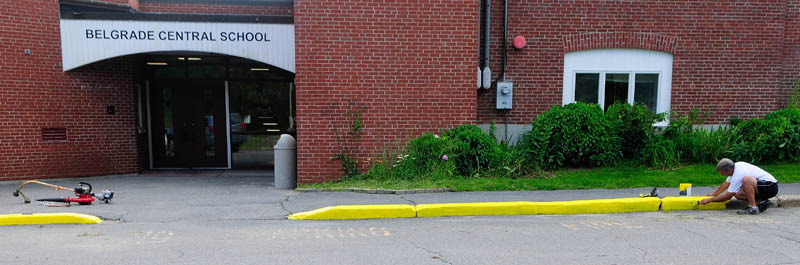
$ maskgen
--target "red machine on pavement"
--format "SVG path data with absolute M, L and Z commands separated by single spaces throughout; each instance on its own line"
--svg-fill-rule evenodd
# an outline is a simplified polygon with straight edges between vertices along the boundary
M 83 205 L 90 205 L 95 199 L 96 196 L 98 200 L 102 200 L 108 204 L 113 197 L 114 192 L 110 190 L 103 190 L 99 196 L 92 193 L 92 188 L 91 184 L 84 182 L 79 182 L 78 186 L 72 189 L 35 180 L 31 180 L 25 182 L 18 187 L 16 191 L 12 192 L 12 195 L 16 197 L 22 195 L 25 203 L 29 203 L 32 201 L 20 190 L 26 185 L 32 183 L 38 184 L 54 188 L 57 190 L 68 190 L 73 191 L 77 198 L 70 197 L 38 199 L 37 201 L 48 202 L 60 202 L 68 204 L 74 202 Z

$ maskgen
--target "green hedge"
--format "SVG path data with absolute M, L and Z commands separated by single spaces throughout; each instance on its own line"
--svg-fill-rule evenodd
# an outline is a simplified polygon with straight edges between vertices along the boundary
M 651 125 L 663 119 L 662 115 L 655 115 L 642 105 L 614 104 L 604 113 L 597 104 L 575 103 L 563 106 L 555 106 L 540 115 L 532 123 L 532 130 L 524 135 L 516 146 L 510 146 L 496 141 L 494 136 L 486 133 L 474 125 L 462 125 L 439 134 L 425 133 L 409 141 L 407 145 L 395 152 L 386 152 L 369 161 L 372 166 L 366 173 L 352 177 L 370 179 L 431 179 L 455 177 L 523 177 L 542 169 L 549 170 L 565 167 L 589 167 L 613 165 L 624 158 L 655 168 L 672 168 L 684 163 L 714 163 L 723 157 L 753 162 L 800 161 L 800 108 L 791 107 L 768 114 L 762 119 L 758 118 L 711 130 L 694 127 L 703 122 L 697 111 L 684 115 L 672 113 L 669 126 L 658 130 Z
M 800 161 L 800 109 L 792 106 L 769 114 L 762 118 L 756 118 L 746 121 L 740 121 L 734 118 L 729 126 L 714 129 L 696 128 L 692 126 L 703 123 L 696 111 L 683 115 L 673 113 L 670 125 L 664 129 L 663 134 L 651 136 L 647 141 L 646 146 L 641 152 L 641 161 L 646 165 L 657 168 L 667 168 L 677 166 L 681 163 L 715 163 L 720 159 L 726 157 L 739 161 L 759 162 Z M 667 150 L 672 150 L 670 154 L 666 154 Z
M 800 161 L 800 108 L 791 107 L 768 114 L 762 119 L 754 119 L 740 123 L 735 127 L 739 138 L 733 149 L 733 159 L 755 162 L 791 161 L 795 162 Z
M 538 116 L 532 124 L 532 130 L 526 134 L 519 146 L 527 161 L 540 166 L 545 169 L 553 169 L 563 167 L 581 167 L 611 165 L 617 162 L 622 156 L 622 150 L 620 146 L 620 138 L 617 134 L 617 125 L 605 116 L 601 108 L 597 104 L 575 103 L 563 106 L 555 106 Z

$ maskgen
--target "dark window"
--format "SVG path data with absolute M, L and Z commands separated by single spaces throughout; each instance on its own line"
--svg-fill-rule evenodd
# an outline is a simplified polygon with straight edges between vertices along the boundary
M 575 101 L 580 102 L 596 104 L 598 103 L 598 96 L 599 74 L 595 73 L 591 73 L 587 74 L 580 73 L 576 74 L 575 89 Z
M 634 102 L 637 103 L 645 104 L 651 111 L 656 112 L 657 106 L 658 77 L 658 74 L 636 74 L 635 79 L 635 91 Z
M 605 85 L 604 110 L 608 110 L 608 107 L 616 103 L 627 103 L 628 94 L 629 74 L 614 74 L 610 73 L 606 74 Z

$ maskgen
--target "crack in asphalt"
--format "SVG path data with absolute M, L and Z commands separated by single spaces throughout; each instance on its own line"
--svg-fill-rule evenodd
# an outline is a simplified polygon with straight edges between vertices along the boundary
M 395 194 L 395 195 L 401 199 L 409 202 L 413 204 L 412 205 L 416 206 L 417 204 L 416 202 L 406 198 L 404 196 Z
M 766 234 L 783 239 L 792 242 L 796 244 L 800 244 L 800 239 L 796 239 L 790 238 L 780 234 L 781 233 L 774 233 L 775 231 L 774 230 L 776 229 L 768 229 L 769 231 L 770 232 Z M 759 234 L 763 233 L 763 229 L 762 231 L 756 231 L 749 229 L 743 229 L 749 233 L 758 234 Z M 776 226 L 777 230 L 783 232 L 787 232 L 793 234 L 797 234 L 792 232 L 784 231 L 781 226 Z
M 442 257 L 441 253 L 430 250 L 426 248 L 422 247 L 411 241 L 408 241 L 411 245 L 417 248 L 425 251 L 433 255 L 431 258 L 447 264 L 453 265 L 453 263 L 446 260 Z
M 796 244 L 800 244 L 800 240 L 789 238 L 778 234 L 774 234 L 774 236 L 775 236 L 782 239 L 793 242 Z
M 778 233 L 774 233 L 774 229 L 767 229 L 769 232 L 765 234 L 793 242 L 796 244 L 800 244 L 799 240 L 786 237 Z M 761 250 L 772 253 L 777 254 L 784 257 L 788 259 L 792 259 L 791 258 L 785 254 L 771 250 L 773 249 L 763 248 L 759 247 L 753 244 L 748 245 L 752 248 Z M 745 228 L 743 230 L 749 233 L 754 234 L 763 234 L 764 230 L 756 230 Z M 776 226 L 778 231 L 782 231 L 780 226 Z
M 688 229 L 684 229 L 688 232 L 692 233 L 692 234 L 700 236 L 706 239 L 710 239 L 711 238 L 699 232 Z
M 750 244 L 750 247 L 756 249 L 768 252 L 782 256 L 788 259 L 790 259 L 792 258 L 782 253 L 774 251 L 770 249 L 759 247 L 758 246 L 754 244 Z
M 281 201 L 280 205 L 282 209 L 288 213 L 287 216 L 287 217 L 292 214 L 294 213 L 292 212 L 286 208 L 284 203 L 289 201 L 290 199 L 293 195 L 288 195 L 284 198 L 285 199 Z
M 796 261 L 792 261 L 788 262 L 781 263 L 769 264 L 771 265 L 781 265 L 800 264 L 800 262 Z
M 112 221 L 122 223 L 128 222 L 129 221 L 124 218 L 130 213 L 128 212 L 119 215 L 119 217 L 111 217 L 99 216 L 97 217 L 104 221 Z
M 800 235 L 800 234 L 797 233 L 792 231 L 786 230 L 783 229 L 783 226 L 779 225 L 775 226 L 777 227 L 779 231 L 787 233 L 794 235 Z
M 617 236 L 615 236 L 616 238 L 625 242 L 629 247 L 629 248 L 637 250 L 641 252 L 642 252 L 641 259 L 642 259 L 642 263 L 647 263 L 647 258 L 648 254 L 649 254 L 647 250 L 642 248 L 636 247 L 629 241 L 627 239 Z

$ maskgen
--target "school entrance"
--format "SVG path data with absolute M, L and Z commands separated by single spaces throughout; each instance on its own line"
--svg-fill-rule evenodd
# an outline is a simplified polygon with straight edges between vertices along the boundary
M 282 133 L 295 135 L 293 90 L 295 51 L 293 16 L 225 15 L 221 14 L 201 15 L 158 13 L 134 13 L 76 4 L 62 7 L 60 23 L 63 72 L 112 58 L 125 57 L 125 62 L 135 62 L 136 66 L 126 73 L 134 76 L 137 93 L 137 131 L 138 161 L 147 169 L 271 169 L 273 160 L 272 147 Z M 114 113 L 113 106 L 109 103 L 107 113 Z
M 294 99 L 293 82 L 294 74 L 262 63 L 235 57 L 198 53 L 172 53 L 172 54 L 145 55 L 146 75 L 146 94 L 150 136 L 148 140 L 152 169 L 187 168 L 209 168 L 268 169 L 272 167 L 273 156 L 272 147 L 281 133 L 294 134 Z

